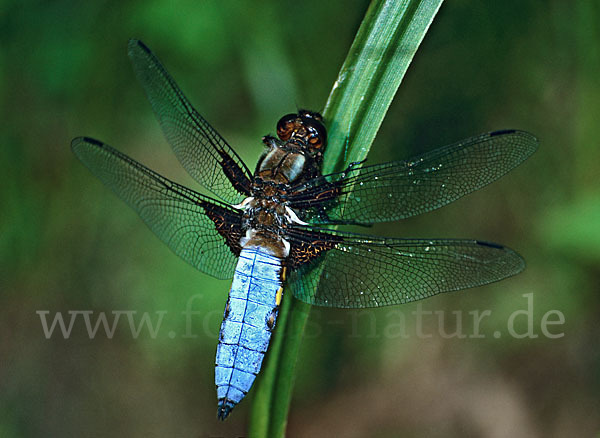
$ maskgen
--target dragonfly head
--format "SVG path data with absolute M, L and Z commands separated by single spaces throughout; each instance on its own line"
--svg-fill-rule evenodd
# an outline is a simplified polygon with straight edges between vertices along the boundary
M 327 132 L 323 122 L 322 116 L 318 113 L 306 110 L 299 110 L 299 114 L 288 114 L 282 117 L 277 124 L 277 134 L 280 140 L 298 143 L 305 147 L 308 152 L 315 157 L 320 157 L 324 151 L 327 141 Z

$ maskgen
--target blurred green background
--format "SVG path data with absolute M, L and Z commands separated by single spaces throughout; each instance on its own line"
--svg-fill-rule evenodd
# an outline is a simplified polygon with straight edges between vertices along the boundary
M 248 2 L 218 1 L 40 2 L 0 1 L 0 172 L 0 436 L 244 436 L 252 392 L 224 424 L 217 421 L 213 370 L 217 335 L 229 285 L 198 272 L 174 256 L 129 209 L 86 170 L 70 151 L 70 139 L 81 134 L 101 139 L 174 180 L 199 189 L 179 165 L 165 141 L 126 57 L 127 38 L 141 38 L 159 57 L 195 106 L 253 167 L 261 151 L 260 136 L 272 132 L 279 117 L 300 107 L 321 110 L 368 4 L 364 1 L 290 1 Z M 436 297 L 417 304 L 367 311 L 313 309 L 301 351 L 288 428 L 289 436 L 446 436 L 533 437 L 595 436 L 600 430 L 600 286 L 600 62 L 599 1 L 495 2 L 455 0 L 443 5 L 403 82 L 369 155 L 369 163 L 401 159 L 486 131 L 513 127 L 534 132 L 541 140 L 540 150 L 519 168 L 495 184 L 440 210 L 413 219 L 373 227 L 368 233 L 401 237 L 469 237 L 500 242 L 518 250 L 528 262 L 527 271 L 514 278 L 486 287 Z M 124 311 L 111 338 L 101 328 L 91 340 L 82 313 L 77 314 L 66 340 L 57 325 L 48 340 L 41 322 L 61 312 L 69 326 L 69 311 L 87 311 L 93 327 L 102 311 L 112 323 L 116 311 Z M 514 338 L 506 327 L 514 312 L 527 309 L 527 293 L 532 301 L 531 324 L 536 337 Z M 541 331 L 542 317 L 552 309 L 564 315 L 564 323 L 548 329 L 565 335 L 552 340 Z M 131 333 L 128 316 L 138 325 L 145 311 L 154 326 L 162 318 L 156 337 L 143 328 L 137 337 Z M 481 337 L 473 338 L 472 312 L 492 311 L 481 323 Z M 417 310 L 444 312 L 423 317 L 423 336 L 417 336 Z M 516 332 L 526 334 L 529 322 L 524 314 L 514 317 Z M 467 337 L 449 336 L 458 329 Z

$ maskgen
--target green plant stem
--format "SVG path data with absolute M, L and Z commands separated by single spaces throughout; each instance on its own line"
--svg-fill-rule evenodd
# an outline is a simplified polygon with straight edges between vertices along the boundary
M 443 0 L 374 0 L 369 7 L 332 90 L 323 113 L 329 132 L 328 144 L 324 159 L 323 174 L 346 168 L 350 163 L 363 160 L 366 156 L 390 104 L 415 53 Z M 310 309 L 310 305 L 299 301 L 288 293 L 284 298 L 270 348 L 263 371 L 257 380 L 250 420 L 250 437 L 284 437 L 292 392 L 297 357 Z

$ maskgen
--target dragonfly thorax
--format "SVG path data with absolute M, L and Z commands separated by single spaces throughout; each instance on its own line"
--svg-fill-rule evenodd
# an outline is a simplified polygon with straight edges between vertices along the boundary
M 312 168 L 316 166 L 315 160 L 297 145 L 283 145 L 273 144 L 271 148 L 265 155 L 258 165 L 255 176 L 266 181 L 282 184 L 288 184 L 306 176 L 307 170 L 312 174 Z
M 281 203 L 262 198 L 249 198 L 244 210 L 244 221 L 247 225 L 247 228 L 270 230 L 278 234 L 281 228 L 285 228 L 290 221 L 288 217 L 286 207 Z

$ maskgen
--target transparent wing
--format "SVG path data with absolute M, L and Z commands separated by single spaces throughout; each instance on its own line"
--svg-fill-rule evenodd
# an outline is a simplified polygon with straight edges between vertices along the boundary
M 236 204 L 249 194 L 251 173 L 236 153 L 218 133 L 198 113 L 183 94 L 173 79 L 148 47 L 138 40 L 129 40 L 128 53 L 136 74 L 144 89 L 166 137 L 179 161 L 191 176 L 208 190 L 227 203 Z
M 223 279 L 232 277 L 240 248 L 237 243 L 241 235 L 241 216 L 239 211 L 197 193 L 165 178 L 132 159 L 103 143 L 93 139 L 80 137 L 73 140 L 72 148 L 77 157 L 106 185 L 135 210 L 152 231 L 180 257 L 199 270 L 215 277 Z
M 538 141 L 533 135 L 523 131 L 507 130 L 480 135 L 433 151 L 405 162 L 393 162 L 377 165 L 351 168 L 346 171 L 317 178 L 293 188 L 289 199 L 291 208 L 304 213 L 303 217 L 313 223 L 353 223 L 364 224 L 397 220 L 413 216 L 439 208 L 498 179 L 520 164 L 537 149 Z
M 441 293 L 479 286 L 504 279 L 524 270 L 525 262 L 515 251 L 501 245 L 474 240 L 436 239 L 413 239 L 379 238 L 335 231 L 320 231 L 297 227 L 290 230 L 287 238 L 293 248 L 291 263 L 302 258 L 294 248 L 299 248 L 318 255 L 306 263 L 301 264 L 289 275 L 289 284 L 294 295 L 301 300 L 315 305 L 344 308 L 362 308 L 386 306 L 416 301 Z

